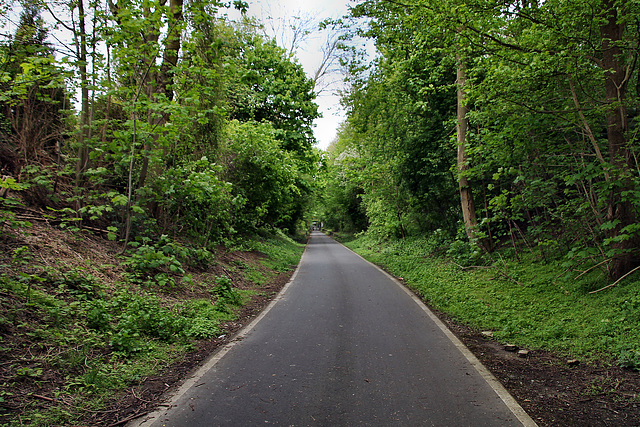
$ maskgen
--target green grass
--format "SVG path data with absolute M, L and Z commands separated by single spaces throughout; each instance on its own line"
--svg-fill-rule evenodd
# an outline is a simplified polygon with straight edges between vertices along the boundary
M 267 256 L 262 262 L 263 265 L 276 272 L 280 273 L 292 270 L 296 267 L 301 257 L 305 247 L 304 244 L 298 243 L 278 230 L 266 240 L 256 240 L 251 242 L 250 248 L 259 251 Z
M 250 281 L 259 286 L 265 285 L 273 276 L 273 274 L 266 274 L 258 268 L 254 266 L 250 266 L 244 271 L 246 279 Z
M 462 268 L 447 257 L 430 255 L 433 250 L 425 239 L 416 239 L 400 242 L 376 243 L 364 237 L 346 244 L 371 261 L 382 266 L 396 276 L 403 278 L 410 288 L 433 307 L 446 313 L 461 322 L 482 330 L 492 330 L 496 339 L 533 349 L 545 349 L 567 356 L 618 363 L 625 367 L 640 368 L 640 290 L 639 275 L 632 276 L 612 288 L 593 294 L 588 293 L 606 284 L 601 273 L 595 270 L 576 279 L 579 274 L 566 272 L 561 259 L 545 262 L 531 253 L 521 254 L 521 262 L 507 258 L 501 259 L 496 253 L 494 261 L 480 267 Z
M 106 285 L 84 270 L 63 271 L 63 267 L 39 267 L 24 263 L 24 270 L 29 273 L 0 275 L 0 347 L 0 358 L 8 361 L 0 383 L 0 424 L 9 426 L 80 425 L 89 413 L 100 413 L 111 399 L 150 376 L 157 375 L 197 346 L 198 341 L 226 333 L 219 327 L 222 322 L 235 319 L 240 307 L 250 301 L 257 290 L 239 290 L 227 278 L 213 277 L 199 283 L 178 278 L 169 285 L 156 280 L 141 280 L 133 274 L 124 274 L 120 280 Z M 245 243 L 252 249 L 261 251 L 266 257 L 259 262 L 276 271 L 274 273 L 252 262 L 237 262 L 228 268 L 238 267 L 237 272 L 260 286 L 278 273 L 292 269 L 296 266 L 305 247 L 278 233 Z M 20 415 L 10 408 L 20 407 Z M 3 337 L 10 331 L 11 340 Z M 31 394 L 25 394 L 27 383 Z M 185 273 L 179 270 L 176 277 Z

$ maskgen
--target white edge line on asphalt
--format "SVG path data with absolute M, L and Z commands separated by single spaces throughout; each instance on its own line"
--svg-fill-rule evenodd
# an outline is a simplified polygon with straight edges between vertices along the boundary
M 403 283 L 377 265 L 369 261 L 351 249 L 343 245 L 347 249 L 377 269 L 395 283 L 408 294 L 443 332 L 465 357 L 469 362 L 484 379 L 521 423 L 525 427 L 537 427 L 537 423 L 532 419 L 515 399 L 497 379 L 479 360 L 431 310 L 426 306 L 424 302 Z
M 267 306 L 253 321 L 243 328 L 233 337 L 231 341 L 215 352 L 195 373 L 185 380 L 183 384 L 176 390 L 165 398 L 165 406 L 129 422 L 126 427 L 148 427 L 165 413 L 175 406 L 179 398 L 187 392 L 192 387 L 198 384 L 199 380 L 221 360 L 236 344 L 250 333 L 255 327 L 267 314 L 284 296 L 287 291 L 294 282 L 303 262 L 309 244 L 307 244 L 296 269 L 288 282 Z

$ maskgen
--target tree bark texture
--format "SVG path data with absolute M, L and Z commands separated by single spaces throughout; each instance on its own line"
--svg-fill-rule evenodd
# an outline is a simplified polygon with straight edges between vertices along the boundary
M 603 15 L 605 20 L 600 29 L 602 41 L 602 66 L 605 71 L 605 101 L 609 107 L 606 116 L 609 159 L 612 170 L 612 178 L 619 177 L 619 181 L 613 183 L 613 189 L 608 204 L 607 220 L 618 222 L 616 226 L 610 230 L 610 237 L 618 236 L 623 228 L 636 222 L 634 210 L 632 203 L 622 198 L 622 193 L 631 188 L 629 168 L 631 160 L 631 153 L 627 138 L 627 112 L 625 107 L 628 78 L 624 62 L 624 53 L 619 45 L 623 41 L 624 25 L 620 20 L 622 11 L 617 7 L 615 0 L 604 0 L 603 5 Z M 623 241 L 613 243 L 611 248 L 618 252 L 614 257 L 610 266 L 610 279 L 616 280 L 632 269 L 637 257 L 631 252 L 636 246 L 638 238 L 631 238 Z
M 79 26 L 78 31 L 75 36 L 77 47 L 77 53 L 81 83 L 81 102 L 80 125 L 78 133 L 78 160 L 76 166 L 76 181 L 79 185 L 82 179 L 82 174 L 88 169 L 89 159 L 88 135 L 89 127 L 89 82 L 87 70 L 87 61 L 88 57 L 87 50 L 87 38 L 85 18 L 84 0 L 79 0 L 77 4 L 79 16 Z
M 458 178 L 462 212 L 467 236 L 472 240 L 475 236 L 475 230 L 477 226 L 477 220 L 475 206 L 472 191 L 465 173 L 469 169 L 466 151 L 466 147 L 468 127 L 468 120 L 467 116 L 469 109 L 466 103 L 466 71 L 462 59 L 458 56 L 457 61 L 457 156 Z
M 145 82 L 148 96 L 151 101 L 157 94 L 164 94 L 168 100 L 173 100 L 173 91 L 171 87 L 173 83 L 173 72 L 172 68 L 177 65 L 179 52 L 181 45 L 181 22 L 183 18 L 183 0 L 170 0 L 170 4 L 168 16 L 169 28 L 163 53 L 163 60 L 158 70 L 149 73 Z M 158 139 L 157 133 L 151 139 L 147 138 L 144 145 L 142 156 L 142 164 L 138 184 L 138 188 L 144 187 L 149 171 L 149 160 L 150 154 Z M 163 112 L 158 119 L 157 114 L 152 108 L 149 112 L 149 125 L 153 128 L 160 128 L 169 121 L 169 115 Z M 147 36 L 147 42 L 157 43 L 159 35 L 156 31 L 151 31 Z M 149 63 L 151 70 L 155 58 L 149 58 Z M 150 9 L 147 13 L 151 13 Z

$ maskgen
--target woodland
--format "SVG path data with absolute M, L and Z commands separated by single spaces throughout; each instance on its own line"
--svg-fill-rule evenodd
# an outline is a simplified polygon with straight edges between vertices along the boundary
M 506 241 L 536 249 L 543 256 L 560 253 L 575 264 L 597 262 L 610 280 L 617 280 L 638 266 L 638 195 L 637 122 L 640 81 L 638 77 L 638 3 L 630 1 L 524 1 L 518 2 L 480 1 L 407 2 L 393 1 L 363 1 L 352 9 L 353 17 L 367 21 L 356 32 L 375 41 L 378 54 L 372 66 L 356 58 L 348 63 L 351 83 L 342 100 L 350 113 L 329 153 L 331 175 L 326 196 L 340 208 L 323 212 L 329 226 L 378 234 L 381 238 L 438 232 L 472 244 L 466 250 L 490 251 Z
M 318 115 L 314 82 L 287 50 L 266 36 L 259 22 L 245 18 L 232 22 L 225 14 L 248 7 L 244 2 L 122 1 L 83 1 L 1 2 L 0 12 L 9 24 L 0 45 L 0 246 L 0 425 L 33 425 L 108 424 L 124 420 L 104 407 L 124 399 L 118 391 L 199 352 L 199 342 L 227 335 L 245 310 L 270 293 L 269 282 L 281 282 L 301 256 L 302 246 L 290 238 L 305 229 L 307 211 L 316 190 L 321 161 L 313 137 L 312 122 Z
M 341 98 L 348 115 L 325 156 L 327 167 L 318 209 L 325 225 L 350 247 L 395 275 L 433 308 L 501 343 L 515 343 L 529 351 L 553 350 L 562 360 L 547 364 L 547 373 L 576 359 L 594 362 L 603 375 L 592 382 L 608 386 L 582 389 L 582 395 L 631 399 L 620 406 L 585 403 L 578 392 L 571 399 L 560 392 L 544 402 L 528 405 L 572 373 L 544 376 L 534 357 L 500 378 L 507 384 L 523 383 L 535 391 L 526 396 L 525 407 L 532 412 L 544 407 L 542 419 L 564 413 L 568 418 L 546 419 L 546 425 L 622 425 L 621 419 L 606 419 L 615 412 L 631 425 L 638 424 L 637 391 L 623 397 L 618 386 L 640 384 L 637 375 L 628 379 L 607 370 L 614 365 L 637 371 L 640 366 L 640 323 L 639 252 L 640 164 L 638 160 L 640 81 L 638 54 L 640 5 L 635 1 L 566 0 L 536 1 L 359 1 L 343 21 L 348 85 Z M 352 41 L 360 37 L 375 43 L 376 55 L 371 61 Z M 531 372 L 530 380 L 514 379 L 514 372 Z M 599 406 L 603 413 L 579 419 Z M 500 370 L 504 359 L 489 361 Z M 558 400 L 571 403 L 550 409 Z M 541 377 L 546 387 L 534 387 Z M 492 354 L 485 346 L 479 352 Z M 570 383 L 563 390 L 576 389 Z
M 640 3 L 630 0 L 439 0 L 368 0 L 351 2 L 350 15 L 316 24 L 318 29 L 331 31 L 320 68 L 307 74 L 295 57 L 295 43 L 316 31 L 299 19 L 292 46 L 282 46 L 264 31 L 264 23 L 245 17 L 249 4 L 242 1 L 126 0 L 25 0 L 0 3 L 0 16 L 13 23 L 0 36 L 0 420 L 8 425 L 122 424 L 132 415 L 107 408 L 128 388 L 132 400 L 146 402 L 137 386 L 209 340 L 226 335 L 223 325 L 235 322 L 243 306 L 266 296 L 265 283 L 283 278 L 299 260 L 305 235 L 313 221 L 401 278 L 435 308 L 472 327 L 491 329 L 495 339 L 634 370 L 640 367 L 640 291 L 635 273 L 640 269 L 640 165 L 638 159 Z M 344 80 L 340 94 L 347 116 L 326 152 L 316 147 L 312 122 L 320 116 L 316 99 L 337 62 Z M 243 18 L 231 20 L 226 13 L 238 10 Z

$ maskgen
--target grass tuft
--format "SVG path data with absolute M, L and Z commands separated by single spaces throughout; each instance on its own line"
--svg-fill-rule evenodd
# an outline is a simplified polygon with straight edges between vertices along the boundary
M 480 265 L 462 267 L 445 256 L 433 255 L 433 247 L 428 240 L 419 238 L 381 243 L 364 236 L 345 244 L 352 249 L 399 277 L 431 306 L 479 330 L 492 330 L 497 340 L 533 349 L 546 349 L 563 355 L 616 363 L 629 368 L 640 369 L 640 273 L 631 276 L 613 288 L 593 294 L 588 293 L 604 285 L 602 274 L 596 270 L 584 275 L 568 274 L 560 260 L 545 262 L 531 254 L 521 254 L 521 262 L 497 254 Z

